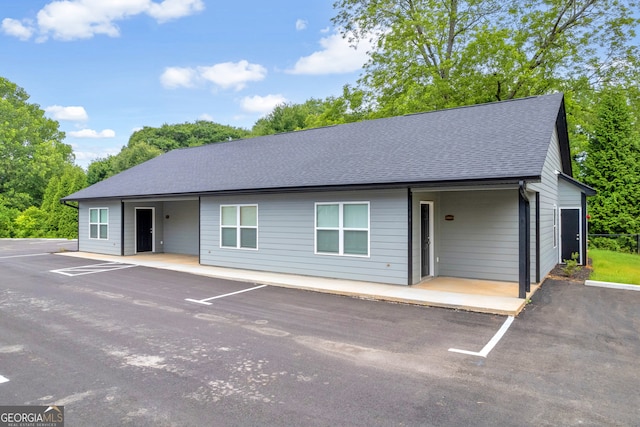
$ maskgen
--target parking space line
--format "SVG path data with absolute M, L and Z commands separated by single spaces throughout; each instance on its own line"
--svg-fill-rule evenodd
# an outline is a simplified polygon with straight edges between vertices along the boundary
M 0 259 L 18 258 L 25 257 L 32 257 L 39 256 L 50 255 L 50 253 L 40 253 L 36 254 L 30 254 L 18 255 L 4 256 L 0 257 Z
M 9 379 L 1 375 L 0 376 L 0 384 L 7 382 L 9 382 Z
M 206 305 L 211 305 L 213 304 L 209 302 L 207 302 L 212 300 L 226 297 L 258 289 L 266 287 L 268 285 L 260 285 L 258 286 L 226 294 L 199 300 L 190 299 L 190 298 L 185 299 L 186 301 L 198 303 Z
M 73 277 L 82 275 L 105 272 L 128 268 L 134 267 L 138 266 L 133 264 L 128 264 L 113 262 L 108 262 L 110 263 L 105 263 L 83 266 L 65 268 L 61 269 L 51 270 L 49 271 L 51 272 Z
M 486 358 L 491 350 L 494 348 L 507 331 L 514 320 L 514 316 L 508 316 L 504 323 L 501 327 L 493 337 L 483 348 L 480 352 L 474 352 L 470 351 L 451 348 L 447 351 L 454 352 L 469 355 L 477 356 Z

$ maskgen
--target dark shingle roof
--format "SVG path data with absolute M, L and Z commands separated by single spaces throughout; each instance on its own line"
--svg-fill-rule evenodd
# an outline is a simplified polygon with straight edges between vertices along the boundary
M 332 186 L 425 184 L 480 180 L 500 180 L 539 177 L 559 115 L 564 116 L 562 93 L 411 115 L 381 119 L 175 150 L 155 158 L 71 195 L 63 200 L 74 200 L 117 197 L 136 197 L 236 191 L 254 191 L 295 189 Z

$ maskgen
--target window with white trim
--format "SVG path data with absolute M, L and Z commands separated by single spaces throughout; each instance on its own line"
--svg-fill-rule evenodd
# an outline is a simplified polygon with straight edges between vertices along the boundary
M 224 248 L 258 249 L 258 205 L 221 205 L 220 210 L 221 219 L 220 224 L 220 246 Z
M 109 218 L 108 208 L 89 208 L 89 239 L 99 239 L 108 240 L 108 216 Z
M 369 235 L 370 231 L 369 212 L 369 202 L 339 202 L 335 203 L 316 203 L 315 222 L 315 248 L 317 254 L 327 254 L 357 256 L 369 256 Z
M 555 248 L 557 247 L 558 239 L 557 222 L 558 224 L 558 212 L 557 205 L 554 204 L 553 207 L 553 247 Z

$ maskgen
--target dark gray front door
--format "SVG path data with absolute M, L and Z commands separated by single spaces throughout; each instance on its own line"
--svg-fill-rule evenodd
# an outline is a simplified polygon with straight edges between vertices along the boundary
M 570 260 L 574 252 L 580 253 L 580 209 L 561 209 L 561 261 Z M 579 256 L 578 261 L 582 260 Z
M 430 264 L 430 250 L 431 246 L 430 225 L 430 204 L 421 204 L 421 276 L 423 277 L 431 275 Z
M 136 209 L 136 252 L 141 252 L 152 251 L 153 246 L 152 242 L 153 210 L 151 209 Z

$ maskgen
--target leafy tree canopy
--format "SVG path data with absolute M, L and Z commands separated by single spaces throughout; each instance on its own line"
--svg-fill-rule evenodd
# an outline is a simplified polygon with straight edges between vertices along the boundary
M 74 159 L 71 146 L 63 143 L 64 135 L 58 128 L 58 122 L 44 117 L 44 111 L 36 104 L 28 102 L 29 96 L 25 90 L 6 79 L 0 78 L 0 204 L 6 208 L 3 215 L 7 218 L 12 209 L 23 210 L 27 207 L 41 205 L 44 191 L 50 178 L 61 173 L 64 167 L 73 163 Z
M 88 184 L 93 184 L 173 149 L 189 147 L 247 137 L 250 133 L 244 129 L 207 121 L 195 121 L 197 122 L 170 125 L 166 123 L 160 127 L 146 127 L 133 133 L 128 143 L 117 155 L 95 160 L 89 165 L 87 174 Z
M 366 96 L 366 102 L 373 106 L 380 117 L 543 94 L 556 90 L 569 91 L 576 84 L 592 87 L 600 82 L 626 79 L 638 69 L 638 47 L 632 43 L 638 19 L 633 15 L 638 7 L 636 0 L 337 0 L 334 4 L 337 14 L 332 20 L 354 44 L 365 38 L 376 39 L 377 44 L 359 82 Z
M 371 112 L 365 108 L 362 102 L 362 91 L 345 86 L 341 97 L 328 97 L 323 100 L 312 98 L 301 104 L 286 103 L 276 106 L 274 110 L 265 117 L 258 120 L 252 128 L 252 134 L 257 136 L 288 132 L 305 129 L 359 121 L 367 118 Z
M 49 237 L 77 238 L 78 231 L 77 214 L 77 210 L 60 203 L 60 199 L 84 188 L 87 186 L 87 177 L 83 169 L 78 166 L 66 166 L 62 175 L 52 178 L 49 182 L 45 191 L 43 203 L 40 210 L 44 213 L 45 219 L 41 224 L 42 236 Z

